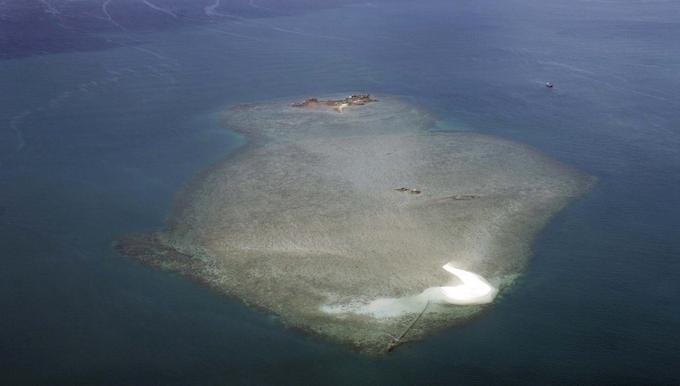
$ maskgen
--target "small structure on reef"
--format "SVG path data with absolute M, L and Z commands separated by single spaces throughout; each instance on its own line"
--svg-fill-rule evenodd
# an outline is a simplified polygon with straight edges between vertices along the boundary
M 396 188 L 395 191 L 404 192 L 408 192 L 412 194 L 419 194 L 423 192 L 419 189 L 404 187 L 399 187 L 401 188 Z
M 320 100 L 317 98 L 310 98 L 300 102 L 293 103 L 291 107 L 311 108 L 326 107 L 330 107 L 338 112 L 342 112 L 343 109 L 350 106 L 360 106 L 371 102 L 375 102 L 378 100 L 371 97 L 370 94 L 354 94 L 356 95 L 351 95 L 343 99 L 333 100 Z

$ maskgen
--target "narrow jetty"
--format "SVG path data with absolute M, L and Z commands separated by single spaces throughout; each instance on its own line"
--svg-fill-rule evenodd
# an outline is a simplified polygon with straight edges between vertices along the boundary
M 394 350 L 397 346 L 401 344 L 401 340 L 408 334 L 415 325 L 422 317 L 430 304 L 429 299 L 423 309 L 418 315 L 401 334 L 397 337 L 393 337 L 392 341 L 389 344 L 385 351 L 390 352 Z

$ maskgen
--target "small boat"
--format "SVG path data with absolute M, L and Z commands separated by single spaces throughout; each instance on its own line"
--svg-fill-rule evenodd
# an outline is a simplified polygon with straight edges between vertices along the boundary
M 555 86 L 550 82 L 546 82 L 545 85 L 548 88 L 552 88 Z

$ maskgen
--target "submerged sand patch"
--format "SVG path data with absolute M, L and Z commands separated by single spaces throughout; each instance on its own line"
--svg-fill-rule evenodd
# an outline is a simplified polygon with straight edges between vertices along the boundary
M 285 323 L 353 346 L 365 352 L 381 352 L 418 317 L 427 304 L 431 303 L 402 341 L 415 339 L 432 330 L 461 322 L 485 308 L 479 304 L 463 305 L 437 300 L 443 285 L 460 295 L 487 282 L 494 292 L 485 295 L 490 302 L 497 288 L 501 293 L 520 274 L 530 253 L 530 241 L 550 217 L 587 189 L 592 179 L 521 144 L 469 132 L 431 132 L 436 120 L 426 111 L 395 97 L 380 95 L 377 102 L 342 111 L 294 108 L 287 101 L 235 106 L 224 114 L 225 127 L 247 134 L 251 144 L 195 178 L 180 195 L 164 230 L 151 234 L 130 236 L 119 243 L 120 250 L 149 264 L 185 273 L 245 302 L 279 315 Z M 481 275 L 480 280 L 468 276 L 470 289 L 441 267 L 447 266 Z

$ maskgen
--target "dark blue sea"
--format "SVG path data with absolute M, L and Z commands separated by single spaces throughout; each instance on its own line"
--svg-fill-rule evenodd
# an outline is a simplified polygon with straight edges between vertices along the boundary
M 0 0 L 0 385 L 680 385 L 680 3 L 675 0 L 527 0 L 319 1 L 109 0 Z M 535 241 L 531 263 L 519 283 L 479 319 L 401 348 L 383 358 L 372 358 L 284 327 L 275 317 L 251 309 L 179 275 L 148 268 L 114 252 L 112 242 L 124 234 L 161 228 L 177 191 L 195 175 L 245 143 L 245 139 L 218 125 L 220 110 L 237 103 L 356 91 L 402 95 L 438 114 L 444 130 L 465 130 L 491 134 L 524 143 L 598 178 L 595 188 L 557 215 Z

